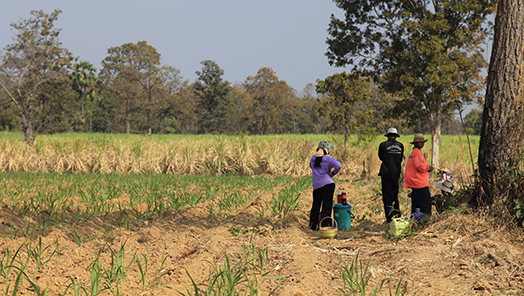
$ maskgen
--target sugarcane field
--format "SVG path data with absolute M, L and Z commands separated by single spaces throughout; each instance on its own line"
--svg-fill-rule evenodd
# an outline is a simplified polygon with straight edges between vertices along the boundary
M 522 263 L 523 234 L 520 229 L 468 208 L 465 200 L 452 201 L 454 195 L 448 194 L 448 203 L 434 204 L 431 220 L 423 226 L 412 222 L 401 232 L 393 232 L 391 226 L 382 224 L 384 217 L 378 172 L 377 139 L 365 146 L 352 142 L 349 161 L 342 161 L 341 172 L 335 176 L 336 188 L 344 190 L 351 217 L 347 226 L 336 230 L 335 236 L 323 237 L 321 231 L 309 230 L 308 225 L 312 194 L 309 160 L 322 136 L 210 137 L 203 139 L 135 136 L 123 137 L 99 136 L 67 137 L 59 136 L 40 136 L 33 147 L 5 137 L 0 138 L 1 234 L 0 289 L 4 294 L 75 295 L 191 295 L 229 291 L 235 295 L 327 295 L 331 294 L 424 295 L 518 295 L 524 287 Z M 456 191 L 466 191 L 472 169 L 468 157 L 463 156 L 458 136 L 447 136 L 440 161 L 452 175 Z M 410 217 L 409 189 L 400 188 L 400 209 L 404 216 Z M 439 177 L 436 172 L 430 179 L 431 193 L 441 198 L 445 192 L 436 187 Z M 341 158 L 340 151 L 334 149 L 333 156 Z M 471 144 L 478 145 L 478 136 Z

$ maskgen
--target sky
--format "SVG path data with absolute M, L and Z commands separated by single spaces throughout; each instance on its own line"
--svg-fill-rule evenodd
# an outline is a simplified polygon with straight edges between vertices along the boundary
M 326 39 L 328 35 L 327 30 L 331 14 L 342 17 L 344 13 L 330 0 L 213 0 L 163 0 L 90 0 L 86 1 L 70 0 L 0 0 L 0 49 L 12 43 L 16 32 L 12 30 L 10 24 L 31 18 L 30 10 L 42 10 L 48 14 L 57 9 L 63 10 L 54 26 L 62 30 L 59 38 L 64 46 L 82 61 L 88 61 L 99 70 L 109 48 L 145 40 L 161 54 L 163 64 L 178 68 L 185 79 L 193 83 L 198 76 L 194 72 L 202 70 L 201 61 L 213 59 L 224 72 L 224 79 L 232 83 L 242 82 L 249 76 L 254 76 L 261 67 L 271 67 L 278 77 L 299 92 L 308 84 L 349 69 L 330 67 L 326 55 L 327 48 Z

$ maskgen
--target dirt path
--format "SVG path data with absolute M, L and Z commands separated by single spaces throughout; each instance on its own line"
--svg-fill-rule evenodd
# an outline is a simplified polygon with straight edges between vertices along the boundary
M 463 213 L 439 218 L 412 238 L 399 241 L 389 240 L 384 234 L 387 226 L 382 224 L 381 215 L 370 215 L 367 220 L 353 220 L 351 230 L 340 230 L 336 239 L 319 239 L 319 234 L 307 229 L 311 192 L 306 191 L 301 194 L 301 207 L 285 219 L 270 217 L 261 218 L 257 208 L 270 200 L 271 193 L 260 197 L 238 214 L 224 219 L 209 218 L 206 203 L 181 212 L 166 212 L 162 218 L 126 228 L 112 226 L 110 217 L 105 220 L 100 218 L 77 225 L 63 225 L 42 238 L 42 246 L 49 246 L 48 250 L 58 250 L 45 265 L 38 268 L 34 258 L 29 251 L 37 247 L 36 240 L 26 240 L 22 235 L 24 222 L 4 209 L 0 229 L 3 236 L 0 247 L 3 251 L 3 262 L 19 248 L 23 261 L 27 260 L 26 274 L 42 289 L 47 288 L 49 296 L 61 294 L 69 287 L 68 295 L 74 295 L 72 283 L 92 289 L 90 267 L 96 260 L 104 271 L 109 269 L 112 258 L 122 250 L 124 265 L 129 264 L 121 295 L 178 295 L 177 290 L 184 292 L 191 287 L 191 278 L 197 283 L 209 283 L 210 269 L 223 263 L 226 257 L 235 265 L 251 246 L 268 252 L 269 264 L 263 268 L 269 274 L 259 281 L 260 295 L 267 295 L 272 291 L 280 295 L 339 295 L 343 284 L 340 273 L 340 265 L 350 267 L 357 257 L 364 267 L 369 263 L 370 282 L 367 286 L 367 296 L 383 282 L 383 286 L 378 295 L 389 295 L 400 281 L 409 295 L 521 295 L 524 290 L 524 245 L 521 234 L 510 233 L 502 227 L 498 229 L 489 221 Z M 35 288 L 25 279 L 19 290 L 19 295 L 35 295 Z M 137 260 L 145 267 L 147 257 L 148 271 L 145 277 L 136 264 Z M 17 276 L 12 272 L 8 282 L 12 291 Z M 115 289 L 103 291 L 98 295 L 116 295 Z M 17 238 L 12 240 L 13 229 L 19 232 Z M 84 238 L 81 245 L 75 232 Z M 6 290 L 6 283 L 0 283 L 0 289 Z

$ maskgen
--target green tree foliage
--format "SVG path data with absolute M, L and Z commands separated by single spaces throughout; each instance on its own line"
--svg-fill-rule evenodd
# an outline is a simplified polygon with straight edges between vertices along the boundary
M 127 43 L 117 47 L 108 48 L 108 55 L 102 62 L 101 78 L 104 80 L 109 90 L 111 90 L 119 101 L 125 104 L 125 113 L 124 117 L 126 133 L 130 133 L 131 119 L 132 111 L 137 110 L 144 111 L 146 116 L 146 125 L 150 135 L 152 131 L 152 119 L 157 103 L 157 95 L 159 82 L 160 60 L 160 55 L 153 46 L 148 45 L 146 41 L 140 41 L 135 44 L 131 43 Z
M 184 95 L 188 87 L 188 82 L 183 80 L 179 70 L 170 66 L 162 66 L 160 73 L 160 89 L 156 111 L 159 123 L 158 133 L 161 134 L 164 132 L 164 125 L 165 119 L 169 116 L 173 116 L 188 100 L 188 96 Z M 174 118 L 170 118 L 168 122 L 170 127 L 168 133 L 174 133 L 179 130 L 179 125 Z
M 323 129 L 316 111 L 317 107 L 317 102 L 318 96 L 315 91 L 315 86 L 310 82 L 292 101 L 292 106 L 291 110 L 292 114 L 292 125 L 288 131 L 294 134 L 301 133 L 308 133 L 312 134 L 317 133 L 322 133 Z
M 20 124 L 20 119 L 16 116 L 17 112 L 16 108 L 12 102 L 10 97 L 4 91 L 0 91 L 0 130 L 5 131 L 12 131 L 17 129 Z
M 198 99 L 198 107 L 196 111 L 199 116 L 200 126 L 200 133 L 212 133 L 223 132 L 224 123 L 224 118 L 229 110 L 230 110 L 228 96 L 231 89 L 230 83 L 222 79 L 224 72 L 214 61 L 209 60 L 201 61 L 202 70 L 196 72 L 198 77 L 193 86 Z
M 482 124 L 482 112 L 477 109 L 472 109 L 464 118 L 464 123 L 465 127 L 470 134 L 479 135 L 481 130 Z
M 327 95 L 319 101 L 318 115 L 329 118 L 331 123 L 328 129 L 333 132 L 342 132 L 344 135 L 344 158 L 348 157 L 347 156 L 348 137 L 353 133 L 357 133 L 362 126 L 363 123 L 370 120 L 373 110 L 365 107 L 361 104 L 369 99 L 370 91 L 370 83 L 369 81 L 354 74 L 349 74 L 342 72 L 328 77 L 324 80 L 317 80 L 316 91 L 321 94 Z
M 58 95 L 67 79 L 67 69 L 73 59 L 72 54 L 63 47 L 59 40 L 60 29 L 55 28 L 54 24 L 61 12 L 60 10 L 55 10 L 50 14 L 46 14 L 42 11 L 31 11 L 32 18 L 11 24 L 12 28 L 18 32 L 13 43 L 5 47 L 5 53 L 2 57 L 2 63 L 0 67 L 0 86 L 16 107 L 20 117 L 26 143 L 33 143 L 36 133 L 56 119 L 60 114 L 62 101 L 61 96 Z
M 405 134 L 410 132 L 407 126 L 406 121 L 393 112 L 393 109 L 398 100 L 398 98 L 389 93 L 382 90 L 374 84 L 370 84 L 370 88 L 369 97 L 356 106 L 356 112 L 358 113 L 369 112 L 370 113 L 366 120 L 359 123 L 359 135 L 364 136 L 375 136 L 378 134 L 383 134 L 391 127 L 396 127 L 399 131 L 401 133 Z
M 98 97 L 97 94 L 97 89 L 101 81 L 98 77 L 96 73 L 96 68 L 90 63 L 85 61 L 81 61 L 74 64 L 71 72 L 69 76 L 71 80 L 73 89 L 79 94 L 80 105 L 80 119 L 83 124 L 86 120 L 85 103 L 85 99 L 87 98 L 92 100 Z
M 330 36 L 327 41 L 329 64 L 337 66 L 354 65 L 356 69 L 372 74 L 384 89 L 397 95 L 402 98 L 396 105 L 396 114 L 405 118 L 413 125 L 422 122 L 430 126 L 433 141 L 432 164 L 438 166 L 441 124 L 442 118 L 464 103 L 472 101 L 483 86 L 483 79 L 480 74 L 482 68 L 486 66 L 481 45 L 485 40 L 487 31 L 483 26 L 489 14 L 493 13 L 495 2 L 487 0 L 411 1 L 366 0 L 337 0 L 335 5 L 345 11 L 345 19 L 341 20 L 332 15 L 328 31 Z
M 121 122 L 117 120 L 120 107 L 119 101 L 115 97 L 113 93 L 102 86 L 97 96 L 104 99 L 94 100 L 89 100 L 86 102 L 88 111 L 87 118 L 89 122 L 89 132 L 110 133 L 114 133 L 123 132 Z
M 252 98 L 252 104 L 249 111 L 250 123 L 253 132 L 261 135 L 275 133 L 281 133 L 285 131 L 286 120 L 290 119 L 292 114 L 290 106 L 291 100 L 294 96 L 293 90 L 285 81 L 281 81 L 273 70 L 268 67 L 263 67 L 258 70 L 257 75 L 253 76 L 248 76 L 244 82 L 243 86 L 246 92 Z
M 230 102 L 229 109 L 225 117 L 225 123 L 226 133 L 233 134 L 243 134 L 248 133 L 250 128 L 249 121 L 252 104 L 252 99 L 246 92 L 242 90 L 242 86 L 233 86 L 228 96 L 228 101 Z

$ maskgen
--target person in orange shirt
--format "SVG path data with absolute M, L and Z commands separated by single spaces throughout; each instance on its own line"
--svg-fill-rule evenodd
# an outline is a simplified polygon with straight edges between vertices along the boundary
M 424 146 L 426 141 L 424 138 L 423 134 L 415 134 L 413 142 L 410 143 L 414 145 L 413 150 L 408 158 L 405 171 L 405 176 L 404 187 L 412 189 L 411 197 L 412 201 L 412 214 L 416 211 L 415 209 L 419 208 L 424 215 L 424 220 L 428 220 L 431 215 L 432 198 L 429 189 L 429 172 L 433 172 L 433 167 L 426 164 L 425 159 L 421 150 Z

